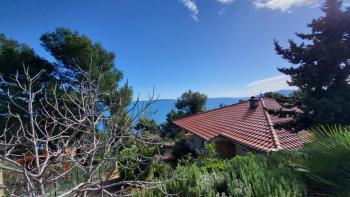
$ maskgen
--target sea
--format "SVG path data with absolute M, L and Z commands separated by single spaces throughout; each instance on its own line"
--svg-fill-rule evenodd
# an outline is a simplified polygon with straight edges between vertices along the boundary
M 160 99 L 155 101 L 154 101 L 148 106 L 149 101 L 140 101 L 136 103 L 136 101 L 133 102 L 130 108 L 134 109 L 130 112 L 132 116 L 133 115 L 140 114 L 144 117 L 155 120 L 158 124 L 160 124 L 166 120 L 166 115 L 173 109 L 175 109 L 175 104 L 177 100 L 175 99 Z M 219 108 L 220 104 L 229 105 L 237 103 L 241 99 L 248 99 L 248 97 L 226 97 L 222 98 L 208 98 L 206 104 L 206 109 L 209 110 Z M 288 95 L 293 91 L 291 90 L 279 90 L 281 91 L 276 91 L 276 92 L 287 96 Z M 145 112 L 143 109 L 146 108 Z

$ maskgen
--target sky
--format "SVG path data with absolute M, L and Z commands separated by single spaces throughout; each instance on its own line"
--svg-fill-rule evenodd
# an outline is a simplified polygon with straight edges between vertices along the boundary
M 55 60 L 41 47 L 39 39 L 42 34 L 49 31 L 53 31 L 56 27 L 65 27 L 86 35 L 96 42 L 101 43 L 106 49 L 115 53 L 117 68 L 123 71 L 126 80 L 133 88 L 135 98 L 147 99 L 154 89 L 155 95 L 161 99 L 171 99 L 176 98 L 189 89 L 202 92 L 211 97 L 235 97 L 256 95 L 262 92 L 284 89 L 294 89 L 286 84 L 288 77 L 278 72 L 277 67 L 291 66 L 274 52 L 273 39 L 278 40 L 283 46 L 287 46 L 288 38 L 298 41 L 294 32 L 310 32 L 306 26 L 313 18 L 317 18 L 323 14 L 320 10 L 321 0 L 73 0 L 62 0 L 58 1 L 50 0 L 0 0 L 0 33 L 4 33 L 8 37 L 28 44 L 40 55 L 51 61 Z M 344 2 L 349 6 L 349 1 Z

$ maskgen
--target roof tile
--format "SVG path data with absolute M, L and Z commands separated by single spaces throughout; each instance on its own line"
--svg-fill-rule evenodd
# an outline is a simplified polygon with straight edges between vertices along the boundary
M 272 115 L 268 113 L 267 109 L 281 109 L 281 107 L 275 99 L 265 98 L 260 98 L 258 107 L 251 110 L 249 101 L 242 102 L 221 108 L 208 111 L 175 120 L 174 123 L 183 128 L 209 141 L 218 136 L 224 136 L 236 142 L 262 152 L 269 152 L 278 149 L 295 149 L 300 148 L 305 140 L 305 132 L 297 133 L 291 133 L 285 130 L 278 130 L 273 128 L 274 124 L 285 120 Z

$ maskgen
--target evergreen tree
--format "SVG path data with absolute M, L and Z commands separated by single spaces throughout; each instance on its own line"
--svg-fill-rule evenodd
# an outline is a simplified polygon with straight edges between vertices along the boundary
M 159 134 L 159 128 L 156 122 L 152 119 L 144 118 L 140 118 L 138 123 L 135 126 L 135 130 L 138 132 L 145 132 L 151 134 Z
M 180 99 L 179 97 L 175 105 L 179 112 L 181 112 L 185 114 L 186 115 L 190 115 L 195 114 L 200 112 L 205 111 L 205 105 L 207 98 L 207 96 L 206 95 L 199 92 L 193 92 L 190 90 L 181 95 Z
M 79 83 L 85 72 L 90 73 L 95 84 L 102 93 L 99 98 L 101 105 L 101 109 L 109 108 L 110 113 L 119 114 L 119 126 L 125 125 L 129 125 L 130 123 L 127 113 L 127 107 L 130 103 L 132 98 L 132 91 L 128 84 L 120 85 L 120 82 L 123 77 L 123 73 L 115 66 L 115 54 L 104 49 L 100 43 L 94 43 L 87 37 L 78 33 L 65 28 L 58 28 L 54 31 L 43 34 L 41 38 L 41 45 L 58 61 L 54 64 L 60 72 L 59 73 L 58 77 L 65 89 L 69 89 L 74 92 L 79 89 L 80 84 Z
M 41 72 L 41 77 L 37 79 L 36 86 L 32 88 L 36 90 L 47 87 L 50 83 L 55 81 L 54 74 L 54 66 L 50 63 L 36 54 L 33 49 L 32 49 L 27 45 L 8 38 L 4 35 L 0 33 L 0 75 L 2 79 L 0 82 L 0 131 L 2 131 L 3 126 L 4 127 L 8 117 L 8 108 L 9 106 L 13 114 L 20 114 L 24 111 L 19 108 L 23 108 L 26 99 L 26 94 L 20 90 L 17 85 L 8 83 L 5 82 L 10 82 L 17 77 L 21 81 L 25 81 L 24 69 L 28 70 L 29 74 L 33 76 Z M 36 111 L 38 111 L 38 102 L 44 95 L 36 95 L 37 101 L 34 106 Z M 16 126 L 15 120 L 10 120 L 9 124 L 12 124 L 14 129 Z M 8 91 L 12 96 L 13 103 L 7 96 L 7 95 Z M 14 101 L 15 102 L 20 105 L 13 105 Z
M 238 103 L 246 102 L 245 101 L 245 99 L 239 99 Z
M 167 115 L 165 122 L 161 124 L 161 133 L 163 137 L 166 136 L 166 137 L 175 138 L 175 137 L 181 130 L 181 128 L 173 123 L 173 120 L 183 117 L 185 114 L 174 109 L 172 109 Z
M 222 108 L 228 106 L 226 104 L 222 103 L 220 103 L 219 106 L 219 108 Z
M 98 43 L 93 43 L 88 37 L 64 28 L 58 28 L 54 31 L 43 34 L 41 38 L 41 44 L 56 60 L 57 62 L 51 63 L 37 55 L 29 46 L 7 38 L 3 35 L 0 35 L 0 73 L 2 78 L 6 81 L 10 81 L 18 76 L 21 82 L 24 75 L 24 66 L 29 70 L 29 74 L 33 76 L 41 72 L 38 85 L 32 88 L 47 88 L 45 92 L 47 99 L 50 99 L 50 89 L 56 84 L 59 91 L 65 91 L 70 92 L 74 95 L 79 93 L 82 78 L 88 74 L 92 78 L 91 80 L 101 93 L 98 98 L 101 110 L 109 109 L 110 113 L 118 114 L 119 122 L 118 126 L 130 126 L 131 121 L 127 112 L 127 107 L 130 103 L 132 98 L 132 91 L 128 84 L 121 85 L 120 82 L 123 77 L 122 71 L 118 70 L 114 63 L 115 57 L 114 53 L 107 51 Z M 18 108 L 21 106 L 13 106 L 6 96 L 7 92 L 10 91 L 13 99 L 18 103 L 25 102 L 23 95 L 16 86 L 4 82 L 0 82 L 0 98 L 2 102 L 0 104 L 0 125 L 3 126 L 7 120 L 7 108 L 9 104 L 12 112 L 17 113 L 24 110 Z M 34 106 L 39 108 L 35 111 L 39 113 L 40 100 L 45 95 L 38 95 Z
M 273 92 L 267 92 L 262 95 L 267 98 L 272 98 L 278 101 L 283 99 L 285 96 L 281 94 Z
M 291 40 L 289 42 L 289 48 L 282 48 L 276 40 L 275 47 L 276 52 L 289 62 L 296 66 L 280 68 L 277 70 L 291 77 L 289 85 L 298 87 L 299 91 L 289 100 L 289 107 L 297 107 L 302 110 L 302 113 L 287 113 L 288 115 L 293 116 L 295 121 L 288 123 L 297 129 L 307 128 L 314 125 L 321 124 L 350 124 L 350 59 L 350 8 L 342 9 L 342 1 L 336 0 L 327 0 L 321 9 L 326 15 L 312 21 L 308 26 L 312 32 L 308 34 L 297 33 L 296 35 L 303 41 L 299 44 Z M 283 117 L 283 112 L 279 114 Z
M 185 92 L 178 98 L 176 103 L 175 104 L 176 110 L 174 109 L 170 111 L 167 115 L 167 119 L 166 120 L 162 125 L 162 130 L 163 134 L 172 138 L 174 138 L 176 134 L 180 132 L 182 130 L 178 126 L 173 123 L 173 120 L 190 115 L 196 114 L 200 112 L 202 112 L 206 110 L 205 105 L 207 100 L 207 96 L 205 94 L 198 92 L 194 92 L 190 90 L 186 92 Z

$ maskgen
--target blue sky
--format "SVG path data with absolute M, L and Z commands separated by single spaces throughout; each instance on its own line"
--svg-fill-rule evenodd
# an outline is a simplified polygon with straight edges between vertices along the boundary
M 87 35 L 95 42 L 99 42 L 107 49 L 116 53 L 116 65 L 125 73 L 125 78 L 134 89 L 135 96 L 140 95 L 143 100 L 152 92 L 153 86 L 159 98 L 176 98 L 183 92 L 189 89 L 203 92 L 211 97 L 248 96 L 270 90 L 286 89 L 286 77 L 281 75 L 275 68 L 289 64 L 274 53 L 273 46 L 273 39 L 277 39 L 284 45 L 288 39 L 295 39 L 294 32 L 308 32 L 307 23 L 322 14 L 319 9 L 321 0 L 165 0 L 63 0 L 59 1 L 49 0 L 1 0 L 0 13 L 0 32 L 11 38 L 27 43 L 40 55 L 52 60 L 48 53 L 40 46 L 39 38 L 43 32 L 52 31 L 57 27 L 63 26 Z

